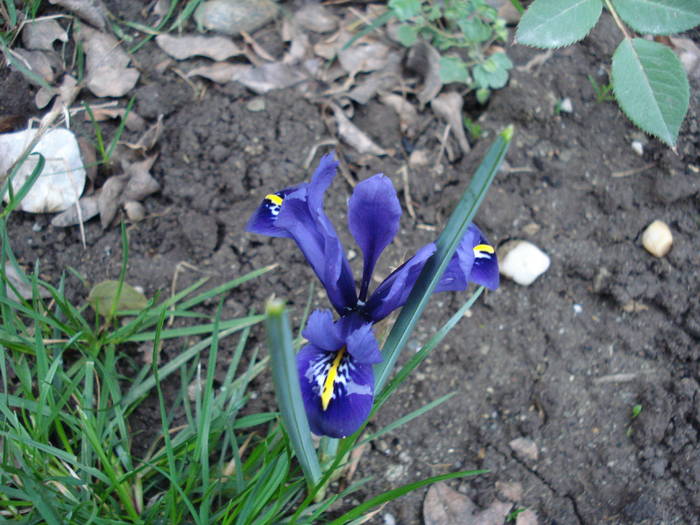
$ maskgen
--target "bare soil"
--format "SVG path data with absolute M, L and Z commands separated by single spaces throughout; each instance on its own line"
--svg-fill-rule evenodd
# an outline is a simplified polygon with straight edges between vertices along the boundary
M 690 110 L 675 152 L 637 130 L 612 102 L 596 102 L 588 74 L 602 83 L 620 34 L 605 18 L 583 43 L 553 53 L 544 63 L 528 70 L 519 69 L 540 52 L 515 45 L 507 50 L 516 65 L 508 87 L 494 94 L 487 108 L 469 110 L 482 126 L 483 135 L 470 154 L 410 174 L 408 186 L 416 217 L 403 213 L 400 241 L 384 254 L 380 274 L 438 234 L 496 132 L 513 123 L 517 131 L 506 161 L 476 219 L 479 225 L 496 245 L 513 238 L 530 240 L 551 256 L 551 269 L 528 288 L 505 280 L 497 291 L 485 295 L 369 427 L 378 428 L 444 394 L 457 392 L 447 403 L 372 444 L 361 460 L 359 476 L 373 476 L 372 482 L 347 505 L 410 481 L 459 469 L 489 469 L 489 473 L 451 484 L 484 508 L 499 496 L 500 483 L 521 483 L 524 492 L 516 507 L 534 509 L 541 523 L 700 524 L 700 289 L 699 268 L 700 167 L 699 86 L 694 85 Z M 214 285 L 273 262 L 280 267 L 227 297 L 224 315 L 231 318 L 261 306 L 270 293 L 287 299 L 298 321 L 314 274 L 289 240 L 263 238 L 245 233 L 243 224 L 264 195 L 309 177 L 304 160 L 318 142 L 331 137 L 323 121 L 323 108 L 289 89 L 264 95 L 264 111 L 251 111 L 247 105 L 255 95 L 240 85 L 210 86 L 202 99 L 172 69 L 159 73 L 152 67 L 167 57 L 152 43 L 134 55 L 143 75 L 135 91 L 137 113 L 152 122 L 163 113 L 165 130 L 153 172 L 163 191 L 146 199 L 147 219 L 129 226 L 129 282 L 151 293 L 169 290 L 178 264 L 185 261 L 198 269 L 179 273 L 178 288 L 206 274 Z M 118 276 L 121 259 L 119 226 L 102 229 L 95 219 L 85 225 L 88 249 L 82 249 L 78 228 L 54 229 L 48 216 L 15 213 L 9 223 L 13 251 L 29 267 L 40 262 L 43 277 L 54 282 L 71 266 L 93 283 Z M 393 180 L 404 203 L 406 188 L 398 170 L 404 163 L 398 118 L 383 105 L 357 106 L 354 122 L 397 156 L 362 159 L 348 146 L 336 146 L 355 181 L 381 171 Z M 17 72 L 0 71 L 0 112 L 37 116 L 31 101 L 35 90 Z M 466 293 L 435 296 L 410 346 L 414 351 L 468 297 Z M 641 247 L 640 234 L 654 218 L 668 222 L 675 238 L 671 253 L 658 260 Z M 423 489 L 385 508 L 374 521 L 381 524 L 391 514 L 400 524 L 422 524 Z M 340 229 L 351 186 L 339 175 L 328 195 L 327 210 Z M 419 142 L 435 159 L 443 126 L 426 110 Z M 273 398 L 268 380 L 258 381 L 251 409 L 269 409 Z M 538 457 L 519 455 L 510 444 L 519 437 L 535 443 Z M 144 430 L 158 425 L 157 412 L 142 411 L 131 424 Z M 556 113 L 554 104 L 565 97 L 572 101 L 573 113 Z M 76 279 L 68 278 L 77 301 L 87 292 Z M 116 12 L 131 13 L 128 2 L 107 2 Z M 645 143 L 643 157 L 635 153 L 629 144 L 636 139 Z M 93 137 L 89 124 L 77 124 L 78 134 Z M 221 371 L 233 348 L 221 349 Z M 314 305 L 327 308 L 326 299 L 318 292 Z M 634 405 L 643 407 L 637 418 L 631 418 Z

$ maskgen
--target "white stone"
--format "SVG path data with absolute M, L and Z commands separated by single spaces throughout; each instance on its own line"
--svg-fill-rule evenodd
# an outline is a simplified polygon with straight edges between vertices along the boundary
M 657 257 L 664 257 L 671 249 L 673 241 L 672 233 L 668 225 L 664 221 L 656 220 L 647 226 L 642 236 L 642 243 L 644 247 L 648 252 Z
M 573 111 L 573 107 L 572 102 L 570 98 L 564 98 L 560 103 L 559 108 L 561 112 L 570 113 L 574 112 Z
M 514 240 L 506 243 L 498 249 L 499 269 L 501 274 L 521 285 L 526 286 L 531 284 L 550 267 L 550 257 L 533 244 L 527 241 L 519 240 Z
M 83 191 L 86 178 L 86 172 L 80 154 L 78 143 L 74 135 L 69 129 L 55 128 L 45 132 L 33 149 L 31 153 L 39 153 L 45 158 L 45 164 L 42 172 L 20 204 L 20 209 L 26 212 L 37 213 L 46 213 L 63 211 L 76 203 Z M 7 173 L 36 136 L 39 130 L 30 129 L 22 131 L 0 135 L 0 173 Z M 38 155 L 30 155 L 17 170 L 12 182 L 14 193 L 19 190 L 32 173 L 38 162 Z M 7 194 L 2 196 L 7 203 L 9 198 Z
M 635 140 L 631 142 L 631 146 L 634 152 L 640 156 L 643 156 L 644 152 L 644 147 L 641 141 Z

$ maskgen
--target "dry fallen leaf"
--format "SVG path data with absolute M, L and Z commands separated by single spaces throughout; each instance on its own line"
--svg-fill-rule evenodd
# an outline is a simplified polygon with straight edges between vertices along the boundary
M 471 515 L 475 509 L 475 506 L 468 497 L 452 489 L 445 482 L 439 482 L 432 485 L 428 491 L 424 500 L 423 509 L 424 525 L 455 525 L 464 523 L 463 519 Z
M 187 73 L 187 77 L 200 76 L 208 79 L 220 84 L 223 84 L 234 81 L 248 73 L 253 67 L 249 65 L 224 63 L 216 63 L 209 66 L 203 66 L 192 69 Z
M 25 49 L 17 48 L 12 51 L 16 60 L 20 61 L 33 73 L 40 77 L 49 84 L 53 83 L 56 78 L 56 74 L 60 67 L 56 56 L 53 52 L 38 50 L 30 51 Z M 36 85 L 42 85 L 28 75 L 27 80 Z
M 512 507 L 512 503 L 505 503 L 495 500 L 488 508 L 476 513 L 476 506 L 467 496 L 452 489 L 442 481 L 431 486 L 424 500 L 423 511 L 425 525 L 504 525 L 509 512 Z
M 22 30 L 22 42 L 27 49 L 34 50 L 53 50 L 53 45 L 56 40 L 66 43 L 68 40 L 68 34 L 55 19 L 43 18 L 39 18 L 32 21 L 27 21 Z
M 135 68 L 128 67 L 131 58 L 120 46 L 119 42 L 111 35 L 97 31 L 86 26 L 82 26 L 76 37 L 83 43 L 86 56 L 86 85 L 97 97 L 119 97 L 124 95 L 135 86 L 140 74 Z
M 413 138 L 417 131 L 416 127 L 418 122 L 418 113 L 415 107 L 405 98 L 395 94 L 388 93 L 380 95 L 380 102 L 392 108 L 399 115 L 400 127 L 401 131 L 407 138 Z
M 98 206 L 102 228 L 104 229 L 108 227 L 114 218 L 118 209 L 120 197 L 128 179 L 127 175 L 113 176 L 106 180 L 99 192 L 97 198 Z
M 164 116 L 163 114 L 159 114 L 157 121 L 146 130 L 135 144 L 131 144 L 127 143 L 126 145 L 132 149 L 140 150 L 144 152 L 151 150 L 158 142 L 163 132 L 163 120 Z
M 172 57 L 178 60 L 183 60 L 195 56 L 204 56 L 217 61 L 222 61 L 234 56 L 242 54 L 242 50 L 228 37 L 218 36 L 190 35 L 174 36 L 167 34 L 161 34 L 156 37 L 156 42 L 161 49 Z
M 112 119 L 123 118 L 126 113 L 126 128 L 132 131 L 141 131 L 145 128 L 146 124 L 145 120 L 132 109 L 127 115 L 125 108 L 92 108 L 92 118 L 89 114 L 85 113 L 85 120 L 89 121 L 93 118 L 98 122 Z
M 417 72 L 423 79 L 423 86 L 417 95 L 422 108 L 425 104 L 435 98 L 442 88 L 442 82 L 440 78 L 440 55 L 438 51 L 429 44 L 423 41 L 420 41 L 409 50 L 406 66 L 408 69 Z
M 465 154 L 470 151 L 470 146 L 465 133 L 462 114 L 463 100 L 462 96 L 456 92 L 448 92 L 440 95 L 431 101 L 431 107 L 436 114 L 446 120 L 457 139 L 461 150 Z
M 142 203 L 135 201 L 126 201 L 123 206 L 129 220 L 133 222 L 138 222 L 142 220 L 145 216 L 145 208 Z
M 99 212 L 98 195 L 90 195 L 81 198 L 76 205 L 72 206 L 66 210 L 57 215 L 52 218 L 51 225 L 55 227 L 67 227 L 83 223 L 96 216 Z M 77 208 L 78 204 L 80 207 L 80 213 Z
M 124 188 L 120 202 L 131 201 L 139 201 L 147 196 L 160 190 L 160 184 L 150 175 L 150 170 L 158 156 L 154 155 L 140 162 L 124 165 L 125 174 L 129 177 L 126 185 Z
M 381 156 L 387 154 L 386 150 L 377 145 L 371 138 L 351 122 L 340 107 L 334 104 L 330 104 L 334 114 L 338 129 L 338 135 L 342 140 L 362 154 L 368 153 L 374 155 Z
M 31 299 L 33 296 L 33 291 L 31 282 L 26 280 L 17 270 L 13 264 L 9 261 L 6 261 L 5 266 L 5 276 L 8 282 L 12 287 L 8 286 L 7 289 L 8 296 L 10 300 L 17 301 L 21 298 L 24 299 Z M 46 289 L 40 286 L 38 287 L 39 297 L 46 298 L 51 296 L 50 292 Z M 19 298 L 12 288 L 13 286 L 19 294 Z
M 235 80 L 239 82 L 256 93 L 263 94 L 276 89 L 282 89 L 291 87 L 310 78 L 304 69 L 296 65 L 277 62 L 254 67 L 243 73 Z
M 379 42 L 372 42 L 363 44 L 356 44 L 346 49 L 339 52 L 338 57 L 339 62 L 344 69 L 353 76 L 359 72 L 366 72 L 375 71 L 386 67 L 389 60 L 389 55 L 390 47 Z
M 327 9 L 321 5 L 316 3 L 308 3 L 296 11 L 293 18 L 298 25 L 306 30 L 318 33 L 325 33 L 335 30 L 338 26 L 338 18 Z
M 103 31 L 106 26 L 106 18 L 108 11 L 101 0 L 48 0 L 52 5 L 59 5 L 74 13 L 79 17 L 86 21 L 93 26 Z

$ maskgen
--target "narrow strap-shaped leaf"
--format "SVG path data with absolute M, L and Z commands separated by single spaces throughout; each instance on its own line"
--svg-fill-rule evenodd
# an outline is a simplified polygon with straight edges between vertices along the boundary
M 383 361 L 375 366 L 376 390 L 380 392 L 391 372 L 401 350 L 407 341 L 413 329 L 429 300 L 432 293 L 485 196 L 490 185 L 508 149 L 513 133 L 513 127 L 509 125 L 498 137 L 487 153 L 436 243 L 436 252 L 427 262 L 407 301 L 390 332 L 382 351 Z
M 292 335 L 287 314 L 283 303 L 278 300 L 272 300 L 267 304 L 265 323 L 270 353 L 271 367 L 276 394 L 281 413 L 282 419 L 293 449 L 301 466 L 308 484 L 311 487 L 317 484 L 321 478 L 321 471 L 317 456 L 311 440 L 311 433 L 302 399 L 297 370 Z
M 622 20 L 636 31 L 640 33 L 660 35 L 666 35 L 686 31 L 700 24 L 700 1 L 696 0 L 612 0 L 612 4 Z
M 521 44 L 544 48 L 556 48 L 566 46 L 583 39 L 595 25 L 602 11 L 602 0 L 535 0 L 527 9 L 520 20 L 516 34 L 516 41 Z
M 668 47 L 656 42 L 637 38 L 623 40 L 613 55 L 611 71 L 615 97 L 628 118 L 643 130 L 658 137 L 673 148 L 689 104 L 689 84 L 682 65 L 676 56 Z

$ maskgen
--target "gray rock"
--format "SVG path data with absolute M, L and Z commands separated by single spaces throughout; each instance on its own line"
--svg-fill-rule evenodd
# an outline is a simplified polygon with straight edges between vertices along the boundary
M 195 20 L 206 29 L 225 34 L 234 36 L 239 34 L 243 31 L 252 32 L 274 19 L 278 11 L 278 5 L 271 0 L 209 0 L 201 4 L 195 12 Z

